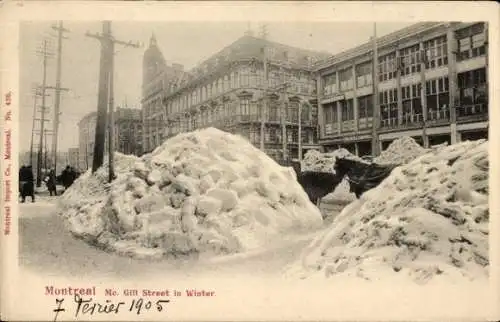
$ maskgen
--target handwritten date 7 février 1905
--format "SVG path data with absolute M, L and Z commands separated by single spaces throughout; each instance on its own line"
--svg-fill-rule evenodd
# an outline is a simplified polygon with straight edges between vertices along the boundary
M 142 298 L 133 299 L 128 303 L 122 301 L 122 302 L 113 303 L 111 300 L 107 300 L 103 303 L 95 301 L 91 298 L 85 299 L 75 293 L 74 297 L 75 311 L 75 317 L 86 315 L 107 314 L 116 314 L 120 313 L 122 309 L 135 313 L 139 315 L 146 311 L 155 310 L 162 313 L 166 308 L 166 304 L 171 301 L 167 299 L 161 299 L 154 301 L 146 300 Z M 56 309 L 52 310 L 55 314 L 54 321 L 56 321 L 57 317 L 60 312 L 64 312 L 67 310 L 64 306 L 64 299 L 56 299 Z

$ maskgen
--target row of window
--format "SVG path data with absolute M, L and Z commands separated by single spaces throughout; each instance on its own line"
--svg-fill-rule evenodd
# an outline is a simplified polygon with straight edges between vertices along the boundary
M 378 58 L 378 65 L 379 81 L 385 81 L 396 78 L 398 68 L 403 76 L 421 72 L 421 64 L 425 62 L 425 68 L 430 69 L 437 68 L 448 64 L 448 47 L 446 35 L 445 35 L 423 42 L 423 50 L 420 50 L 420 45 L 418 44 L 405 48 L 399 50 L 399 59 L 396 59 L 396 53 L 394 52 Z M 456 38 L 458 48 L 457 59 L 460 60 L 472 58 L 478 56 L 485 55 L 486 34 L 483 23 L 456 31 Z M 331 95 L 337 92 L 352 89 L 352 69 L 348 68 L 338 72 L 339 76 L 340 88 L 337 84 L 336 74 L 325 76 L 324 81 L 324 95 Z M 355 67 L 357 87 L 372 85 L 371 62 L 360 64 Z
M 487 106 L 487 96 L 486 72 L 485 68 L 479 69 L 458 74 L 459 100 L 461 106 L 472 106 L 478 111 L 480 110 L 479 106 Z M 447 77 L 442 77 L 426 81 L 426 99 L 428 115 L 428 120 L 437 119 L 445 116 L 449 117 L 449 81 Z M 421 102 L 422 88 L 420 83 L 401 87 L 403 122 L 409 123 L 422 121 L 422 107 Z M 397 102 L 398 98 L 398 94 L 396 89 L 390 89 L 379 93 L 379 101 L 381 112 L 381 120 L 391 121 L 386 123 L 397 122 L 398 114 Z M 373 115 L 373 102 L 372 95 L 358 97 L 359 119 L 370 117 Z M 353 99 L 340 101 L 340 106 L 341 120 L 346 121 L 353 120 L 354 116 Z M 324 106 L 325 118 L 326 123 L 334 123 L 338 121 L 339 117 L 336 103 L 331 103 Z
M 264 134 L 264 142 L 269 143 L 282 143 L 282 128 L 267 128 Z M 247 129 L 240 129 L 239 134 L 245 137 L 252 143 L 258 146 L 259 145 L 261 136 L 260 129 L 256 128 L 251 128 Z M 315 132 L 310 129 L 303 129 L 301 136 L 302 143 L 313 143 L 315 140 Z M 286 133 L 287 143 L 298 143 L 299 140 L 298 129 L 287 129 Z
M 240 101 L 240 108 L 238 114 L 246 116 L 251 115 L 260 117 L 262 108 L 257 102 L 253 102 L 246 98 L 242 98 Z M 299 108 L 299 103 L 295 102 L 289 102 L 288 106 L 283 112 L 285 117 L 287 121 L 298 122 Z M 281 119 L 282 107 L 277 103 L 271 102 L 268 106 L 268 115 L 270 121 L 277 121 Z M 308 105 L 304 105 L 301 109 L 301 121 L 307 121 L 311 119 L 311 109 Z
M 203 86 L 188 94 L 175 99 L 167 103 L 166 110 L 167 114 L 174 114 L 212 98 L 225 93 L 230 90 L 243 87 L 259 87 L 263 85 L 264 79 L 264 70 L 258 70 L 252 71 L 251 67 L 242 67 L 239 71 L 235 71 L 218 79 L 211 84 Z M 288 80 L 291 84 L 291 88 L 297 93 L 308 94 L 312 93 L 315 87 L 314 79 L 304 79 L 303 74 L 293 74 Z M 271 87 L 279 85 L 283 82 L 281 75 L 270 72 L 269 83 Z
M 366 118 L 373 117 L 373 99 L 372 95 L 368 95 L 361 97 L 357 98 L 358 102 L 358 110 L 359 118 Z M 341 120 L 344 121 L 354 120 L 356 118 L 354 116 L 353 99 L 349 99 L 340 102 L 340 108 Z M 339 114 L 335 103 L 331 103 L 324 106 L 325 118 L 326 123 L 336 123 L 339 119 Z
M 456 32 L 456 36 L 458 43 L 458 60 L 470 59 L 471 58 L 483 55 L 485 55 L 486 51 L 486 45 L 487 37 L 484 24 L 476 24 L 470 27 L 459 30 Z

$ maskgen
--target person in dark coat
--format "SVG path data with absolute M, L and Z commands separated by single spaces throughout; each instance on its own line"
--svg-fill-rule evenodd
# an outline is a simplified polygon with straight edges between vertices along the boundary
M 31 196 L 32 200 L 32 202 L 35 202 L 34 189 L 34 177 L 32 169 L 32 167 L 30 166 L 24 167 L 24 166 L 20 168 L 19 173 L 19 187 L 20 193 L 22 200 L 21 202 L 25 203 L 26 196 Z
M 51 197 L 53 193 L 55 197 L 56 195 L 57 197 L 56 180 L 55 171 L 52 169 L 51 169 L 48 174 L 46 178 L 45 177 L 45 182 L 47 186 L 50 195 Z
M 66 191 L 70 186 L 71 186 L 75 179 L 74 176 L 74 174 L 70 166 L 69 165 L 62 171 L 61 176 L 61 178 L 63 185 Z

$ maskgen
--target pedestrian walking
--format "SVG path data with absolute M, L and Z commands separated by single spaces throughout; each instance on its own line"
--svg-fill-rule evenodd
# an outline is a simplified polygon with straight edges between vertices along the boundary
M 44 181 L 46 183 L 50 196 L 55 195 L 53 196 L 57 196 L 56 180 L 55 171 L 52 169 L 51 169 L 48 174 Z

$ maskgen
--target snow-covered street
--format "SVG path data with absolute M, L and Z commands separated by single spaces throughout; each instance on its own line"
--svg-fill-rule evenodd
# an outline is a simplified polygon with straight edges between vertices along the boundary
M 319 210 L 311 203 L 292 169 L 280 166 L 242 138 L 212 128 L 182 135 L 169 140 L 151 154 L 140 158 L 118 154 L 116 160 L 117 180 L 107 183 L 106 166 L 93 173 L 86 172 L 60 197 L 50 197 L 40 193 L 36 203 L 21 204 L 21 236 L 20 259 L 23 266 L 59 275 L 90 275 L 122 277 L 168 273 L 178 277 L 243 275 L 280 277 L 296 279 L 343 277 L 350 276 L 370 281 L 395 276 L 424 284 L 434 280 L 472 280 L 489 278 L 488 234 L 488 153 L 486 141 L 463 142 L 455 145 L 423 150 L 411 137 L 397 140 L 378 158 L 383 162 L 400 164 L 382 182 L 357 198 L 349 190 L 350 183 L 346 178 L 325 197 Z M 334 169 L 336 158 L 350 157 L 347 151 L 338 150 L 330 154 L 313 153 L 306 155 L 305 166 L 313 169 L 319 167 Z
M 126 277 L 135 276 L 139 274 L 148 275 L 164 273 L 168 271 L 169 275 L 189 276 L 207 273 L 234 274 L 258 274 L 262 275 L 281 274 L 282 269 L 299 257 L 305 246 L 325 228 L 306 234 L 276 239 L 272 246 L 263 251 L 257 251 L 242 255 L 232 255 L 220 257 L 215 260 L 207 261 L 202 265 L 194 265 L 188 261 L 170 261 L 166 260 L 156 261 L 140 259 L 134 259 L 116 254 L 106 252 L 72 236 L 62 219 L 56 215 L 56 205 L 57 197 L 42 196 L 34 203 L 28 202 L 20 205 L 20 242 L 19 255 L 20 265 L 27 269 L 46 274 L 61 276 L 93 276 Z M 40 232 L 44 233 L 44 237 L 40 239 Z

